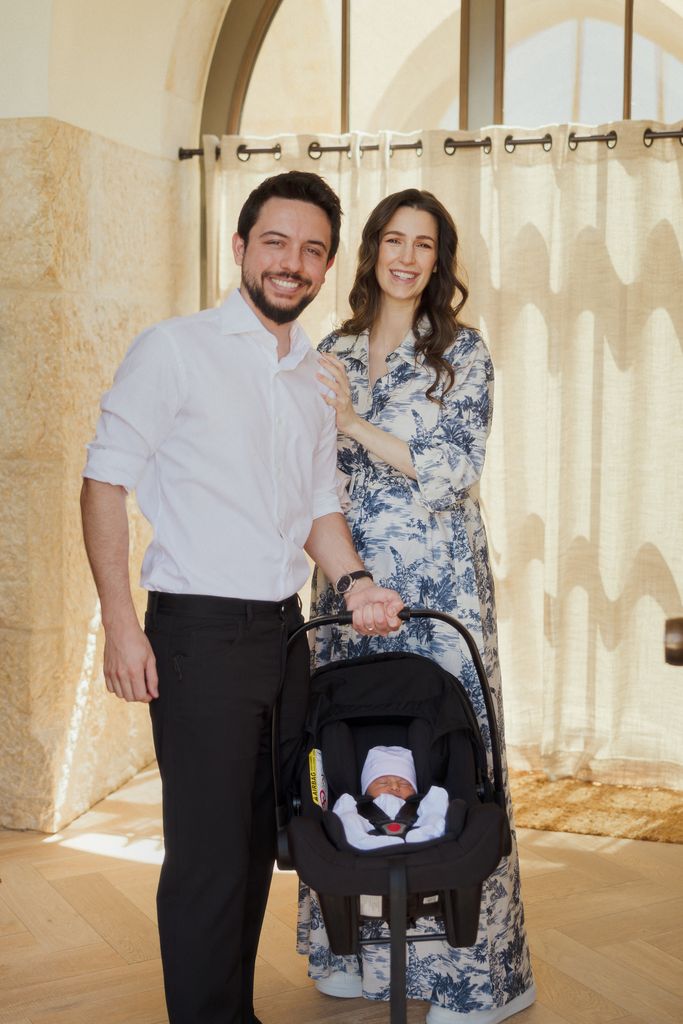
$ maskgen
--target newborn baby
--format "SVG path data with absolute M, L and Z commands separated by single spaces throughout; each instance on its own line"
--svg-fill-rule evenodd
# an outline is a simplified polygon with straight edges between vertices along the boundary
M 346 838 L 350 845 L 362 850 L 368 850 L 397 844 L 423 842 L 442 836 L 445 831 L 445 821 L 449 800 L 446 790 L 437 786 L 432 786 L 418 804 L 416 821 L 403 836 L 383 834 L 370 835 L 375 826 L 358 812 L 357 798 L 348 793 L 341 796 L 334 805 L 333 811 L 342 821 Z M 370 749 L 366 758 L 361 775 L 361 788 L 364 794 L 393 821 L 400 812 L 406 800 L 416 795 L 416 774 L 412 752 L 406 748 L 398 746 L 377 746 Z

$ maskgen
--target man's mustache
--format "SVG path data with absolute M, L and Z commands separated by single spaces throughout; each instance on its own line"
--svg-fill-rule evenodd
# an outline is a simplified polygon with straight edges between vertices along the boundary
M 299 274 L 293 273 L 266 273 L 262 276 L 269 279 L 276 278 L 286 280 L 290 280 L 308 286 L 312 284 L 311 280 Z

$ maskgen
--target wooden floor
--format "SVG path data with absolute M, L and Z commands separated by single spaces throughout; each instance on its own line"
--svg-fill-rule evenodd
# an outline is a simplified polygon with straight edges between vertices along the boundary
M 0 831 L 0 1024 L 161 1024 L 166 1021 L 155 923 L 154 896 L 162 849 L 158 774 L 150 768 L 57 836 Z M 524 895 L 538 991 L 538 1003 L 514 1018 L 515 1024 L 677 1024 L 683 1023 L 683 846 L 524 830 L 520 834 Z M 264 1024 L 378 1024 L 389 1019 L 387 1005 L 360 1000 L 337 1000 L 318 994 L 307 977 L 305 959 L 294 953 L 295 879 L 290 873 L 275 876 L 257 967 L 257 1011 Z M 409 1023 L 423 1022 L 427 1004 L 410 1002 Z

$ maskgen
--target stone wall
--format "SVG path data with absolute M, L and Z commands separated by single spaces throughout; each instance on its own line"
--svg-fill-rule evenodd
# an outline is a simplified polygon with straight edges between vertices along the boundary
M 78 500 L 86 444 L 92 435 L 100 397 L 134 334 L 152 322 L 198 308 L 198 167 L 146 154 L 48 117 L 0 120 L 0 336 L 2 340 L 0 478 L 0 826 L 56 831 L 154 757 L 146 707 L 125 705 L 106 693 L 101 671 L 102 638 L 97 600 L 82 546 Z M 135 583 L 147 526 L 132 509 L 131 571 Z

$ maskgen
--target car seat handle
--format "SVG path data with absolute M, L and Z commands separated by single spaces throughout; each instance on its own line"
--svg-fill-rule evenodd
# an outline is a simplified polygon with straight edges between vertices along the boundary
M 290 647 L 301 634 L 325 625 L 352 625 L 352 612 L 341 612 L 336 614 L 323 615 L 315 617 L 304 623 L 291 634 L 288 644 Z M 445 613 L 433 612 L 428 609 L 413 609 L 405 607 L 397 614 L 402 621 L 408 621 L 415 615 L 436 616 L 440 617 Z
M 430 618 L 442 621 L 457 631 L 463 638 L 467 646 L 478 677 L 484 701 L 492 744 L 492 755 L 495 801 L 505 809 L 505 794 L 503 784 L 502 761 L 500 751 L 500 737 L 488 678 L 477 643 L 471 633 L 460 620 L 447 613 L 427 608 L 412 608 L 405 607 L 399 612 L 399 616 L 404 622 L 416 618 Z M 352 614 L 348 612 L 340 613 L 315 617 L 304 623 L 291 634 L 288 643 L 288 650 L 299 637 L 310 630 L 327 625 L 352 625 Z

